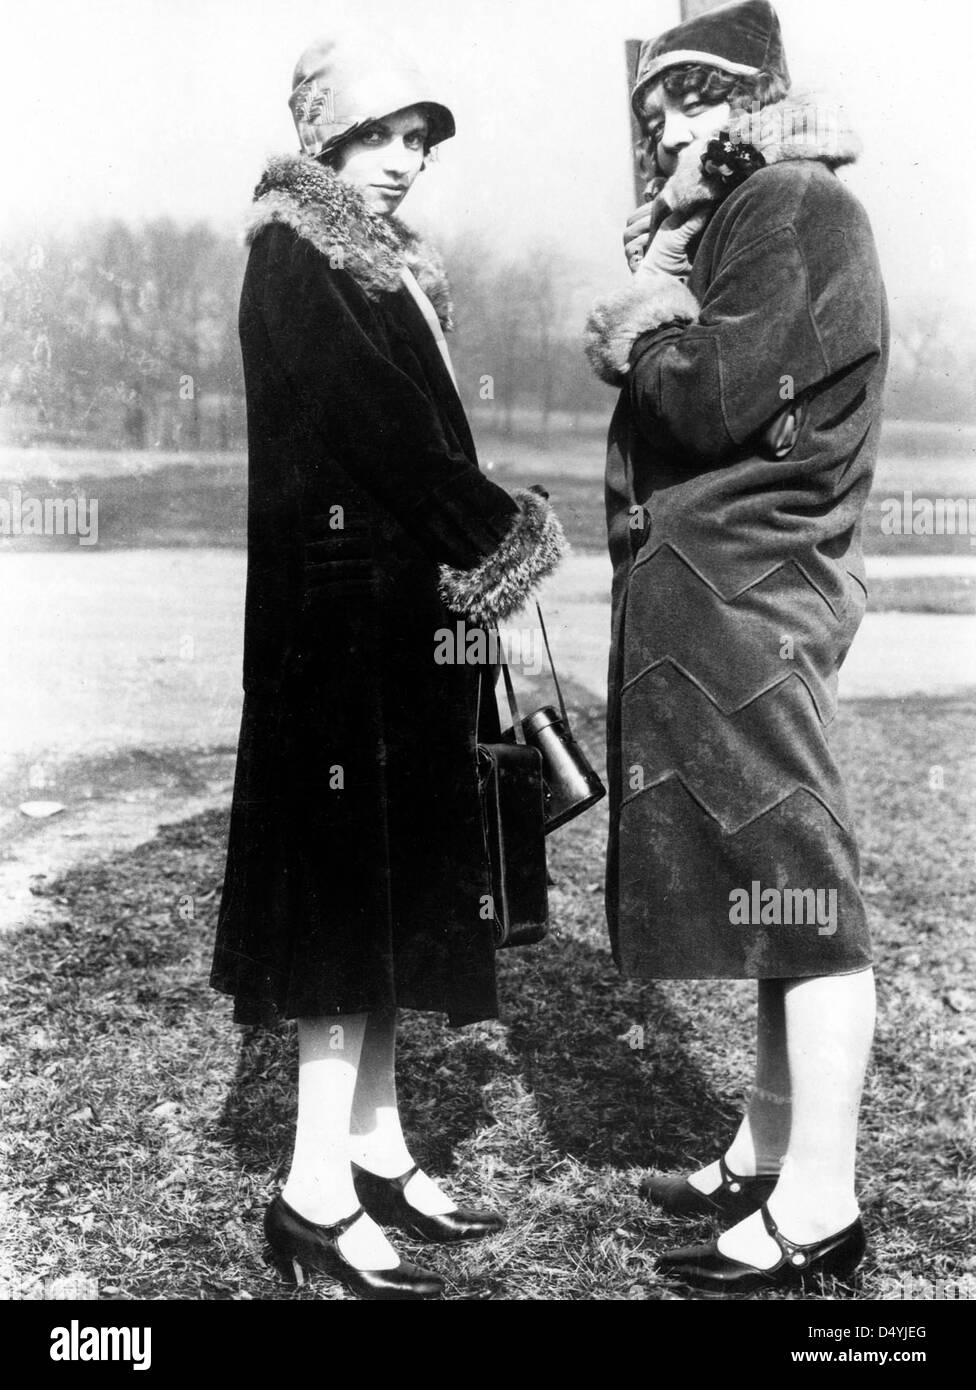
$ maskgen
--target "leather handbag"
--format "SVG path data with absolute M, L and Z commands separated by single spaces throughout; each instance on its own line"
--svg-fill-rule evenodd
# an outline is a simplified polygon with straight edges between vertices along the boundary
M 537 748 L 542 757 L 546 829 L 547 834 L 567 823 L 606 795 L 606 789 L 573 734 L 562 690 L 553 660 L 541 607 L 537 603 L 536 607 L 559 707 L 545 706 L 520 720 L 513 696 L 511 702 L 513 725 L 502 737 L 514 742 L 520 729 L 528 746 Z
M 478 742 L 477 751 L 482 817 L 490 875 L 491 906 L 498 948 L 532 944 L 544 938 L 548 927 L 548 881 L 545 839 L 545 798 L 542 755 L 537 748 L 529 745 L 521 728 L 509 669 L 503 658 L 501 665 L 513 722 L 514 738 L 495 743 Z M 479 716 L 483 672 L 478 692 Z

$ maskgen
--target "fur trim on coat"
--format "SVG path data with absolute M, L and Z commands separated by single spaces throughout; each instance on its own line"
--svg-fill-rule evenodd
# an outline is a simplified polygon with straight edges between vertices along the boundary
M 596 303 L 585 326 L 584 349 L 595 373 L 608 384 L 620 387 L 627 373 L 631 348 L 642 334 L 670 323 L 689 323 L 698 321 L 699 305 L 692 294 L 678 278 L 644 272 L 638 267 L 633 285 Z M 848 125 L 841 109 L 827 98 L 811 94 L 793 96 L 767 106 L 757 113 L 738 112 L 729 125 L 743 141 L 758 150 L 767 165 L 799 160 L 814 160 L 834 169 L 855 162 L 861 151 L 860 141 Z M 722 201 L 729 191 L 720 179 L 704 174 L 701 161 L 709 143 L 706 138 L 689 144 L 679 155 L 677 167 L 658 197 L 674 212 L 685 213 Z
M 633 284 L 595 305 L 587 324 L 585 351 L 595 373 L 610 384 L 619 384 L 628 371 L 630 353 L 636 340 L 643 334 L 669 323 L 690 323 L 698 321 L 700 305 L 682 279 L 662 273 L 653 274 L 639 271 Z
M 451 611 L 470 619 L 474 624 L 489 626 L 511 617 L 523 607 L 533 591 L 556 567 L 569 549 L 561 525 L 545 498 L 534 492 L 519 489 L 512 493 L 519 509 L 506 536 L 495 550 L 471 570 L 462 570 L 447 566 L 441 566 L 439 589 L 442 600 Z
M 754 114 L 738 112 L 729 123 L 734 135 L 758 151 L 767 166 L 788 161 L 814 160 L 834 169 L 854 163 L 861 153 L 861 143 L 847 123 L 842 110 L 825 97 L 808 94 L 770 104 Z M 704 139 L 692 143 L 681 152 L 675 171 L 661 191 L 661 197 L 673 211 L 687 212 L 697 207 L 722 200 L 726 193 L 721 181 L 703 174 L 702 159 L 709 141 Z
M 453 327 L 451 298 L 447 278 L 439 255 L 398 219 L 371 212 L 358 190 L 341 180 L 331 169 L 304 154 L 272 157 L 255 191 L 255 205 L 247 224 L 246 239 L 249 244 L 263 227 L 275 222 L 285 223 L 339 269 L 349 272 L 371 299 L 402 288 L 401 269 L 408 266 L 433 305 L 446 332 Z

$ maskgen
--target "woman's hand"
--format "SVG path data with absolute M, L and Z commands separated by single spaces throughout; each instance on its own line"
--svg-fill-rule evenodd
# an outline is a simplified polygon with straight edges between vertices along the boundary
M 669 274 L 685 279 L 691 268 L 687 255 L 688 244 L 704 227 L 709 209 L 678 213 L 673 210 L 673 182 L 660 176 L 650 181 L 645 190 L 646 201 L 629 216 L 624 233 L 624 248 L 629 267 L 633 273 L 644 268 L 648 273 Z
M 628 219 L 623 237 L 625 254 L 629 268 L 634 273 L 641 262 L 651 238 L 651 227 L 653 202 L 648 202 L 635 209 Z
M 635 271 L 661 222 L 668 216 L 671 207 L 659 195 L 666 181 L 659 178 L 650 183 L 645 191 L 648 200 L 634 211 L 628 219 L 624 233 L 624 250 L 630 270 Z
M 636 272 L 642 274 L 665 274 L 684 279 L 690 274 L 692 266 L 687 254 L 688 246 L 706 224 L 710 209 L 703 208 L 690 213 L 669 213 L 659 225 L 642 260 L 636 268 Z

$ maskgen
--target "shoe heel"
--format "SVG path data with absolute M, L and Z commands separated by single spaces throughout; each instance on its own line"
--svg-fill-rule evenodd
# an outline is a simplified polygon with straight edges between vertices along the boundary
M 856 1288 L 862 1283 L 863 1275 L 859 1267 L 863 1259 L 863 1254 L 839 1261 L 836 1265 L 823 1271 L 822 1277 L 824 1284 L 836 1284 L 846 1288 Z
M 817 1268 L 810 1272 L 810 1282 L 814 1284 L 825 1294 L 835 1291 L 838 1287 L 846 1292 L 859 1288 L 862 1282 L 862 1272 L 859 1268 L 866 1254 L 866 1244 L 862 1241 L 858 1246 L 837 1252 L 833 1258 L 829 1257 Z
M 288 1285 L 298 1288 L 302 1288 L 307 1281 L 306 1272 L 301 1262 L 293 1253 L 283 1250 L 277 1250 L 271 1245 L 268 1262 L 275 1268 L 283 1281 Z

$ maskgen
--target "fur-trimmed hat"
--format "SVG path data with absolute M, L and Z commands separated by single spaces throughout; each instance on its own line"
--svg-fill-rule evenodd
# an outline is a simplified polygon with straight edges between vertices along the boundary
M 764 73 L 780 78 L 788 89 L 790 80 L 778 17 L 769 0 L 737 0 L 700 14 L 641 46 L 632 101 L 633 109 L 639 114 L 642 95 L 667 69 L 686 64 L 703 64 L 737 76 L 755 76 Z
M 315 40 L 302 54 L 295 68 L 289 102 L 303 153 L 313 157 L 334 149 L 371 124 L 405 108 L 420 107 L 429 122 L 428 148 L 454 135 L 456 124 L 449 108 L 432 100 L 429 84 L 411 58 L 368 35 L 347 33 Z

